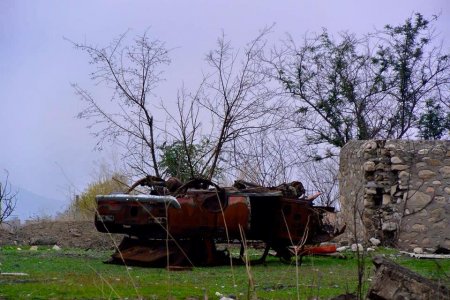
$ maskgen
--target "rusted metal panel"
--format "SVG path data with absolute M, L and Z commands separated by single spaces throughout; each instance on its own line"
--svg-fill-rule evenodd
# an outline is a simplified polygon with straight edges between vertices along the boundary
M 160 256 L 175 256 L 174 260 L 184 261 L 181 256 L 193 256 L 195 262 L 201 264 L 214 264 L 223 259 L 223 254 L 215 250 L 215 241 L 240 240 L 249 239 L 262 241 L 285 257 L 290 255 L 289 247 L 301 244 L 312 244 L 329 240 L 343 231 L 323 223 L 325 214 L 332 212 L 334 208 L 314 207 L 312 201 L 304 196 L 300 200 L 297 195 L 304 190 L 299 182 L 294 186 L 284 184 L 274 188 L 257 187 L 253 186 L 249 188 L 241 182 L 242 189 L 232 188 L 222 188 L 208 181 L 200 181 L 183 185 L 170 195 L 119 195 L 97 196 L 98 212 L 95 223 L 98 230 L 104 232 L 124 233 L 136 238 L 125 241 L 121 247 L 130 261 L 134 260 L 150 263 L 154 260 L 159 262 Z M 168 237 L 171 241 L 173 252 L 162 253 L 162 249 L 169 244 L 163 243 Z M 158 181 L 158 190 L 161 190 L 161 182 Z M 144 259 L 145 253 L 150 256 Z M 213 186 L 212 190 L 207 188 Z

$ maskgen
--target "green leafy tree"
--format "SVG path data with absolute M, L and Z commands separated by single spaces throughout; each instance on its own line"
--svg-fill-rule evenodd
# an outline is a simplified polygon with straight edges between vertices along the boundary
M 426 103 L 425 111 L 421 115 L 418 122 L 419 132 L 420 137 L 426 140 L 437 140 L 441 138 L 444 134 L 446 130 L 450 132 L 450 112 L 445 115 L 441 106 L 441 105 L 432 99 L 428 99 Z
M 303 131 L 309 142 L 319 144 L 324 143 L 340 148 L 353 139 L 399 139 L 410 136 L 417 128 L 417 121 L 426 100 L 440 90 L 441 99 L 448 102 L 450 95 L 444 92 L 443 85 L 448 84 L 448 75 L 450 71 L 450 62 L 449 55 L 441 51 L 434 40 L 432 22 L 436 19 L 426 20 L 421 14 L 417 14 L 398 26 L 387 25 L 384 30 L 360 38 L 348 33 L 342 33 L 336 40 L 325 30 L 319 35 L 306 38 L 299 48 L 291 38 L 282 48 L 273 50 L 273 56 L 268 59 L 274 68 L 274 76 L 278 79 L 286 93 L 291 96 L 292 101 L 281 110 L 284 119 L 291 122 L 292 126 Z
M 160 147 L 161 152 L 160 167 L 164 174 L 169 176 L 176 177 L 183 182 L 185 182 L 193 178 L 205 177 L 209 171 L 208 167 L 203 171 L 204 163 L 203 158 L 209 143 L 208 140 L 204 140 L 199 144 L 186 144 L 181 141 L 176 141 L 171 144 Z
M 378 93 L 382 88 L 381 82 L 375 79 L 375 74 L 371 71 L 370 58 L 367 53 L 362 53 L 363 41 L 357 40 L 355 36 L 347 33 L 341 34 L 339 40 L 334 40 L 325 29 L 321 34 L 311 39 L 306 39 L 304 43 L 299 49 L 292 41 L 277 57 L 274 65 L 276 69 L 276 75 L 284 88 L 296 101 L 286 108 L 282 113 L 294 122 L 294 126 L 305 131 L 307 140 L 312 143 L 328 143 L 334 146 L 341 147 L 352 139 L 368 139 L 377 134 L 376 125 L 371 123 L 379 117 L 378 112 L 370 109 L 378 100 Z
M 404 137 L 415 124 L 420 113 L 420 105 L 425 103 L 432 93 L 436 91 L 444 84 L 448 83 L 450 57 L 448 53 L 442 53 L 440 48 L 431 45 L 435 44 L 433 33 L 432 22 L 436 20 L 436 16 L 430 20 L 425 19 L 421 14 L 417 13 L 413 18 L 408 18 L 403 25 L 395 26 L 386 25 L 383 32 L 378 33 L 380 44 L 373 60 L 387 87 L 385 94 L 387 101 L 391 105 L 393 112 L 389 117 L 385 131 L 385 137 L 399 139 Z M 443 95 L 448 101 L 450 95 Z

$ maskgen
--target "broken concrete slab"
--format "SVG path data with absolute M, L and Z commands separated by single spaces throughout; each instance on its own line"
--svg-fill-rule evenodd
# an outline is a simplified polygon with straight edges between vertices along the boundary
M 420 253 L 412 253 L 404 251 L 400 251 L 400 253 L 407 255 L 411 257 L 422 259 L 422 258 L 427 259 L 450 259 L 450 254 L 438 254 Z
M 425 300 L 444 299 L 450 299 L 450 290 L 446 287 L 437 283 L 395 263 L 392 261 L 380 256 L 377 256 L 372 260 L 376 268 L 376 272 L 367 295 L 367 299 L 379 300 L 402 299 L 421 299 Z

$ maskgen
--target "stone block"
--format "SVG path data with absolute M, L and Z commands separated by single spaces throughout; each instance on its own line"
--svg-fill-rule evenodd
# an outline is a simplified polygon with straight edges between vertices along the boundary
M 444 208 L 438 208 L 431 211 L 430 216 L 436 220 L 440 220 L 444 218 L 446 214 L 446 213 Z
M 418 162 L 420 163 L 416 163 L 416 168 L 419 169 L 427 166 L 428 165 L 424 162 Z
M 433 187 L 427 187 L 426 189 L 426 193 L 428 193 L 432 194 L 436 191 L 435 190 Z
M 445 187 L 444 190 L 446 193 L 450 195 L 450 187 Z
M 425 209 L 423 209 L 415 213 L 415 216 L 420 217 L 424 217 L 422 218 L 428 217 L 428 211 Z
M 442 164 L 442 162 L 440 160 L 428 158 L 429 159 L 424 159 L 424 162 L 428 163 L 427 164 L 427 165 L 432 166 L 441 166 Z
M 390 170 L 386 164 L 382 163 L 378 163 L 377 165 L 376 163 L 375 170 L 388 171 Z
M 441 156 L 445 155 L 446 151 L 445 149 L 444 151 L 444 149 L 440 147 L 435 147 L 437 148 L 433 148 L 431 151 L 432 154 L 436 156 Z
M 386 194 L 383 194 L 382 200 L 382 204 L 385 205 L 387 205 L 391 203 L 391 196 Z
M 409 179 L 410 177 L 410 173 L 405 171 L 401 171 L 398 176 L 400 176 L 398 177 L 402 179 L 404 178 Z
M 377 147 L 377 143 L 374 141 L 367 141 L 367 142 L 363 144 L 362 149 L 363 147 L 364 152 L 370 152 L 376 149 Z
M 450 178 L 450 166 L 445 166 L 441 168 L 440 167 L 439 171 L 442 175 L 443 178 Z
M 419 178 L 424 179 L 429 179 L 435 176 L 436 174 L 436 173 L 430 170 L 420 170 L 418 173 Z
M 397 229 L 397 224 L 393 222 L 386 222 L 382 224 L 382 230 L 385 231 L 396 231 Z
M 394 170 L 401 171 L 409 169 L 409 166 L 408 165 L 404 165 L 401 164 L 397 165 L 393 165 L 391 166 L 391 170 Z
M 406 194 L 407 196 L 407 200 L 406 198 L 407 204 L 407 208 L 414 212 L 425 207 L 427 205 L 428 205 L 432 198 L 431 196 L 420 191 L 415 190 L 411 190 Z
M 438 205 L 445 205 L 446 203 L 447 202 L 445 197 L 441 196 L 436 196 L 435 195 L 434 200 Z
M 403 162 L 403 161 L 400 157 L 396 156 L 392 157 L 391 158 L 391 163 L 394 164 L 402 164 Z
M 375 163 L 372 161 L 368 161 L 364 163 L 363 166 L 364 171 L 368 172 L 372 172 L 375 171 Z
M 372 195 L 377 194 L 376 189 L 374 188 L 365 188 L 365 194 L 367 194 Z
M 419 232 L 424 232 L 426 230 L 426 226 L 423 224 L 422 224 L 417 223 L 413 225 L 411 229 L 412 231 Z
M 429 153 L 429 149 L 422 149 L 418 151 L 418 154 L 423 155 L 427 155 Z
M 447 229 L 448 225 L 449 227 L 448 221 L 447 223 L 444 219 L 443 221 L 438 222 L 432 225 L 432 228 L 435 229 Z

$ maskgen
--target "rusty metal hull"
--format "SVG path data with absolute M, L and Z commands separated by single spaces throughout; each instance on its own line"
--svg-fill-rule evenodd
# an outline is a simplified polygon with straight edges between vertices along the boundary
M 342 232 L 331 226 L 323 223 L 324 215 L 334 212 L 334 208 L 313 206 L 311 201 L 303 201 L 293 197 L 287 197 L 279 192 L 265 192 L 249 193 L 237 191 L 199 190 L 192 189 L 176 198 L 158 198 L 158 202 L 144 197 L 113 197 L 97 196 L 98 213 L 95 222 L 97 229 L 102 232 L 121 233 L 128 235 L 112 258 L 114 262 L 140 263 L 145 265 L 162 266 L 172 262 L 179 265 L 214 265 L 224 261 L 224 253 L 217 251 L 215 245 L 217 241 L 248 240 L 259 240 L 278 252 L 283 256 L 289 256 L 288 247 L 303 244 L 315 244 L 329 240 Z

